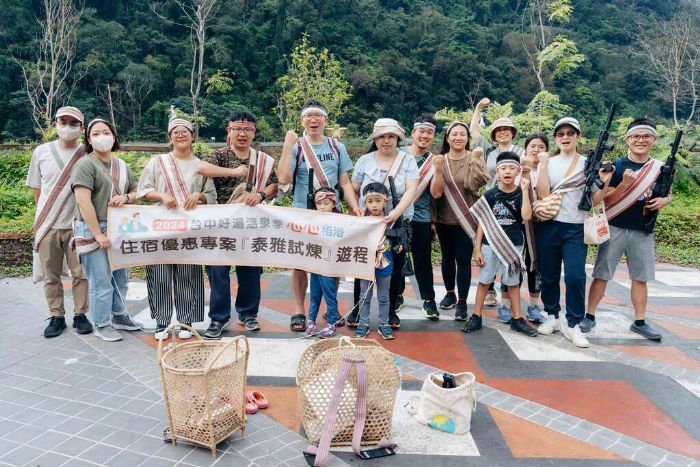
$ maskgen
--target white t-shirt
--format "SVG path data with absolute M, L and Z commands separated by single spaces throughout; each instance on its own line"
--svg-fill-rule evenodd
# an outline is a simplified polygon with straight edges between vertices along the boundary
M 32 188 L 39 188 L 41 192 L 37 205 L 35 219 L 43 208 L 49 196 L 59 177 L 62 170 L 56 162 L 50 148 L 50 143 L 46 143 L 39 146 L 33 151 L 26 181 L 26 185 Z M 75 199 L 73 195 L 70 195 L 63 209 L 56 219 L 52 227 L 56 229 L 71 229 L 74 216 L 75 204 Z M 62 149 L 57 143 L 56 148 L 60 157 L 64 164 L 67 164 L 79 146 L 67 149 Z M 70 180 L 66 183 L 70 184 Z
M 559 213 L 552 219 L 564 223 L 583 224 L 587 213 L 578 209 L 578 205 L 581 199 L 583 192 L 583 184 L 578 189 L 563 193 L 561 207 Z M 551 189 L 563 179 L 574 156 L 566 156 L 558 155 L 549 159 L 548 172 Z M 573 173 L 583 170 L 586 162 L 586 157 L 582 155 L 579 159 Z M 597 187 L 593 185 L 593 192 L 597 191 Z

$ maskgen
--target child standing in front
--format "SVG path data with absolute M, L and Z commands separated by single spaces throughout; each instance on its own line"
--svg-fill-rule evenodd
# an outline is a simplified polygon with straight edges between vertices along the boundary
M 375 280 L 379 312 L 379 320 L 378 333 L 386 340 L 394 339 L 394 335 L 389 323 L 389 314 L 390 300 L 389 295 L 393 266 L 392 243 L 385 237 L 377 248 L 377 260 L 375 264 Z M 389 197 L 389 192 L 385 185 L 376 181 L 365 186 L 362 194 L 366 211 L 365 215 L 384 218 L 385 210 Z M 369 332 L 370 305 L 374 287 L 371 281 L 360 279 L 359 321 L 356 331 L 356 337 L 365 338 Z
M 315 273 L 310 273 L 310 295 L 309 322 L 307 326 L 307 334 L 310 336 L 318 334 L 321 339 L 330 338 L 336 336 L 336 324 L 338 317 L 337 297 L 338 279 L 334 277 L 323 276 Z M 324 212 L 337 212 L 336 208 L 337 200 L 335 190 L 327 187 L 321 187 L 314 194 L 315 207 L 317 211 Z M 316 321 L 322 297 L 325 298 L 327 310 L 326 318 L 328 325 L 319 332 Z
M 524 238 L 521 226 L 523 222 L 531 219 L 532 215 L 529 194 L 529 179 L 523 176 L 520 181 L 520 187 L 516 185 L 515 181 L 521 170 L 520 158 L 516 154 L 506 151 L 498 155 L 496 164 L 497 186 L 490 189 L 472 206 L 471 211 L 479 223 L 475 245 L 475 258 L 480 269 L 474 312 L 461 330 L 468 333 L 482 329 L 482 310 L 488 289 L 497 274 L 501 274 L 503 284 L 508 287 L 508 295 L 511 301 L 512 318 L 510 320 L 510 329 L 533 337 L 537 335 L 537 330 L 529 326 L 521 315 L 520 284 L 521 271 L 524 267 L 523 251 L 524 245 Z

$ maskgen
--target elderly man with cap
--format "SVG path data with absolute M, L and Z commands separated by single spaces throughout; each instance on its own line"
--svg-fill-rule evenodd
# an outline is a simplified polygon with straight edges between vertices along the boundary
M 584 170 L 586 158 L 578 153 L 577 145 L 581 132 L 580 124 L 574 117 L 564 117 L 556 122 L 553 131 L 555 142 L 560 152 L 550 159 L 545 151 L 538 155 L 539 162 L 538 166 L 539 178 L 536 189 L 538 199 L 546 203 L 546 197 L 553 193 L 561 194 L 559 209 L 552 207 L 547 221 L 540 219 L 535 228 L 537 251 L 546 251 L 539 259 L 541 278 L 541 298 L 548 319 L 538 328 L 539 333 L 547 335 L 558 330 L 577 347 L 588 347 L 589 343 L 581 331 L 580 324 L 585 314 L 586 261 L 587 249 L 583 236 L 583 224 L 587 213 L 577 208 L 583 192 L 585 180 Z M 601 190 L 593 189 L 592 199 L 593 205 L 600 204 L 607 189 L 612 173 L 601 170 L 598 175 L 605 186 Z M 559 315 L 561 310 L 560 299 L 560 283 L 562 261 L 564 265 L 564 280 L 566 287 L 566 321 L 560 324 Z
M 470 133 L 476 140 L 475 144 L 483 149 L 486 156 L 486 163 L 490 178 L 486 189 L 490 189 L 497 185 L 496 168 L 496 161 L 499 154 L 506 151 L 513 153 L 522 158 L 525 152 L 522 148 L 514 144 L 513 141 L 517 134 L 517 129 L 510 118 L 502 117 L 493 122 L 490 137 L 491 142 L 486 141 L 480 133 L 479 128 L 481 117 L 481 111 L 491 103 L 490 99 L 485 97 L 478 102 L 474 111 L 470 124 Z M 502 302 L 498 309 L 499 320 L 505 323 L 509 322 L 511 316 L 510 301 L 507 297 L 507 287 L 501 284 Z M 497 300 L 493 282 L 489 288 L 484 304 L 488 306 L 497 306 Z
M 348 174 L 352 167 L 352 162 L 344 145 L 333 138 L 324 136 L 324 131 L 328 121 L 328 111 L 320 102 L 313 100 L 306 103 L 301 109 L 301 122 L 304 132 L 300 138 L 294 130 L 289 130 L 286 134 L 277 170 L 278 183 L 283 186 L 292 186 L 293 208 L 312 208 L 309 196 L 309 175 L 313 169 L 313 192 L 322 187 L 329 187 L 342 194 L 351 212 L 356 215 L 361 215 L 357 202 L 357 196 L 354 191 Z M 297 332 L 306 331 L 306 316 L 304 303 L 308 281 L 307 271 L 295 270 L 292 273 L 292 288 L 295 311 L 295 315 L 291 317 L 290 329 Z M 338 195 L 338 210 L 342 208 Z
M 387 214 L 383 221 L 390 227 L 397 221 L 401 222 L 402 216 L 409 221 L 413 218 L 414 210 L 413 204 L 418 184 L 419 172 L 415 157 L 411 156 L 404 151 L 399 149 L 399 145 L 405 138 L 405 132 L 396 120 L 388 118 L 380 118 L 375 122 L 373 131 L 368 140 L 372 142 L 368 154 L 362 156 L 354 166 L 352 178 L 352 184 L 356 193 L 361 193 L 368 184 L 375 182 L 381 183 L 389 188 L 388 178 L 393 177 L 397 196 L 400 200 L 394 209 L 393 200 L 389 200 L 387 207 Z M 394 252 L 394 259 L 389 295 L 389 325 L 395 329 L 400 328 L 400 321 L 396 313 L 397 299 L 401 292 L 401 286 L 404 279 L 402 272 L 406 258 L 407 251 Z M 354 324 L 358 321 L 355 309 L 348 319 L 349 326 Z M 364 200 L 360 197 L 360 209 L 365 209 Z M 357 294 L 354 303 L 358 303 Z
M 212 180 L 198 173 L 201 161 L 193 154 L 194 131 L 191 122 L 180 118 L 170 119 L 168 126 L 168 136 L 172 148 L 171 152 L 154 156 L 146 165 L 139 180 L 137 196 L 142 199 L 170 209 L 184 208 L 186 210 L 194 209 L 198 204 L 216 204 L 216 190 Z M 204 286 L 202 266 L 186 264 L 157 264 L 146 266 L 146 272 L 148 299 L 152 318 L 156 320 L 155 338 L 160 341 L 169 337 L 165 330 L 170 323 L 173 312 L 173 297 L 178 322 L 190 326 L 195 322 L 204 321 Z M 179 330 L 178 336 L 183 339 L 191 337 L 191 333 L 185 328 Z
M 635 314 L 635 320 L 629 329 L 651 340 L 658 341 L 662 340 L 662 335 L 644 320 L 647 302 L 647 282 L 655 278 L 655 245 L 653 232 L 645 231 L 644 226 L 646 219 L 645 210 L 657 211 L 669 205 L 672 197 L 650 199 L 652 189 L 663 163 L 649 156 L 656 140 L 656 124 L 645 117 L 633 121 L 629 124 L 625 138 L 628 148 L 627 155 L 615 161 L 610 187 L 615 187 L 605 196 L 606 210 L 610 228 L 610 240 L 600 245 L 594 269 L 592 274 L 593 278 L 589 291 L 587 313 L 580 325 L 582 332 L 589 332 L 595 325 L 595 311 L 603 296 L 608 282 L 612 278 L 622 255 L 625 253 L 629 277 L 631 281 L 631 300 Z
M 72 235 L 72 224 L 75 208 L 75 199 L 70 185 L 70 174 L 77 161 L 85 155 L 85 149 L 78 139 L 83 130 L 84 116 L 76 107 L 63 107 L 57 110 L 55 121 L 58 139 L 38 146 L 33 152 L 26 181 L 27 186 L 33 188 L 36 205 L 33 246 L 39 257 L 40 267 L 43 271 L 44 289 L 50 312 L 50 321 L 44 332 L 45 337 L 57 337 L 66 327 L 64 301 L 64 290 L 60 278 L 66 262 L 71 272 L 74 309 L 73 326 L 78 333 L 85 334 L 92 332 L 93 328 L 86 316 L 88 308 L 88 285 L 81 265 L 75 252 L 70 246 Z M 36 270 L 35 277 L 40 276 Z

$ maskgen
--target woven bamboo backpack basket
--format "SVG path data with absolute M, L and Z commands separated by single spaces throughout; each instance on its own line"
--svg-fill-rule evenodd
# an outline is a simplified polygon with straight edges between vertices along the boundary
M 312 443 L 319 443 L 324 426 L 324 421 L 330 402 L 339 368 L 344 357 L 365 361 L 367 380 L 367 414 L 361 441 L 362 445 L 376 444 L 383 439 L 388 439 L 391 431 L 393 413 L 396 397 L 400 384 L 399 370 L 394 363 L 394 356 L 373 340 L 344 338 L 324 339 L 313 344 L 304 351 L 297 368 L 296 379 L 303 426 L 308 440 Z M 350 372 L 343 388 L 330 446 L 345 446 L 352 445 L 353 432 L 355 427 L 358 380 L 355 366 Z
M 236 336 L 229 342 L 203 340 L 199 334 L 191 327 L 175 323 L 166 328 L 169 333 L 175 326 L 186 329 L 193 333 L 197 340 L 183 343 L 174 343 L 163 352 L 161 340 L 158 345 L 158 359 L 171 440 L 175 443 L 178 438 L 210 448 L 213 456 L 216 456 L 216 447 L 218 443 L 227 438 L 240 428 L 242 437 L 245 431 L 246 420 L 245 407 L 245 389 L 249 351 L 248 340 L 243 336 Z

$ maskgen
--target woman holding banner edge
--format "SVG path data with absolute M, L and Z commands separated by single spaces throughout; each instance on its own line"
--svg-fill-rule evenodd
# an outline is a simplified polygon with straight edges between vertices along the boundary
M 122 337 L 117 329 L 133 331 L 141 329 L 142 325 L 131 318 L 126 310 L 126 298 L 128 283 L 128 270 L 122 268 L 111 272 L 107 251 L 110 247 L 110 243 L 106 235 L 108 207 L 117 207 L 136 202 L 136 184 L 132 174 L 126 163 L 113 155 L 112 151 L 120 149 L 118 137 L 114 128 L 110 123 L 102 119 L 94 119 L 85 128 L 85 144 L 87 156 L 77 162 L 71 174 L 71 187 L 74 192 L 78 209 L 74 222 L 74 235 L 73 244 L 84 267 L 89 286 L 89 309 L 95 325 L 95 335 L 108 342 L 119 341 Z
M 172 149 L 171 153 L 155 155 L 145 167 L 138 184 L 138 197 L 170 209 L 177 209 L 181 207 L 187 210 L 193 209 L 199 204 L 216 204 L 216 190 L 212 180 L 197 173 L 201 161 L 194 156 L 192 148 L 194 133 L 191 122 L 180 118 L 170 119 L 168 126 L 168 136 Z M 204 285 L 202 265 L 178 264 L 158 264 L 146 266 L 148 299 L 152 318 L 156 320 L 155 338 L 160 341 L 169 337 L 165 330 L 172 318 L 173 296 L 178 322 L 188 325 L 204 320 Z M 177 335 L 185 340 L 193 335 L 182 328 Z

